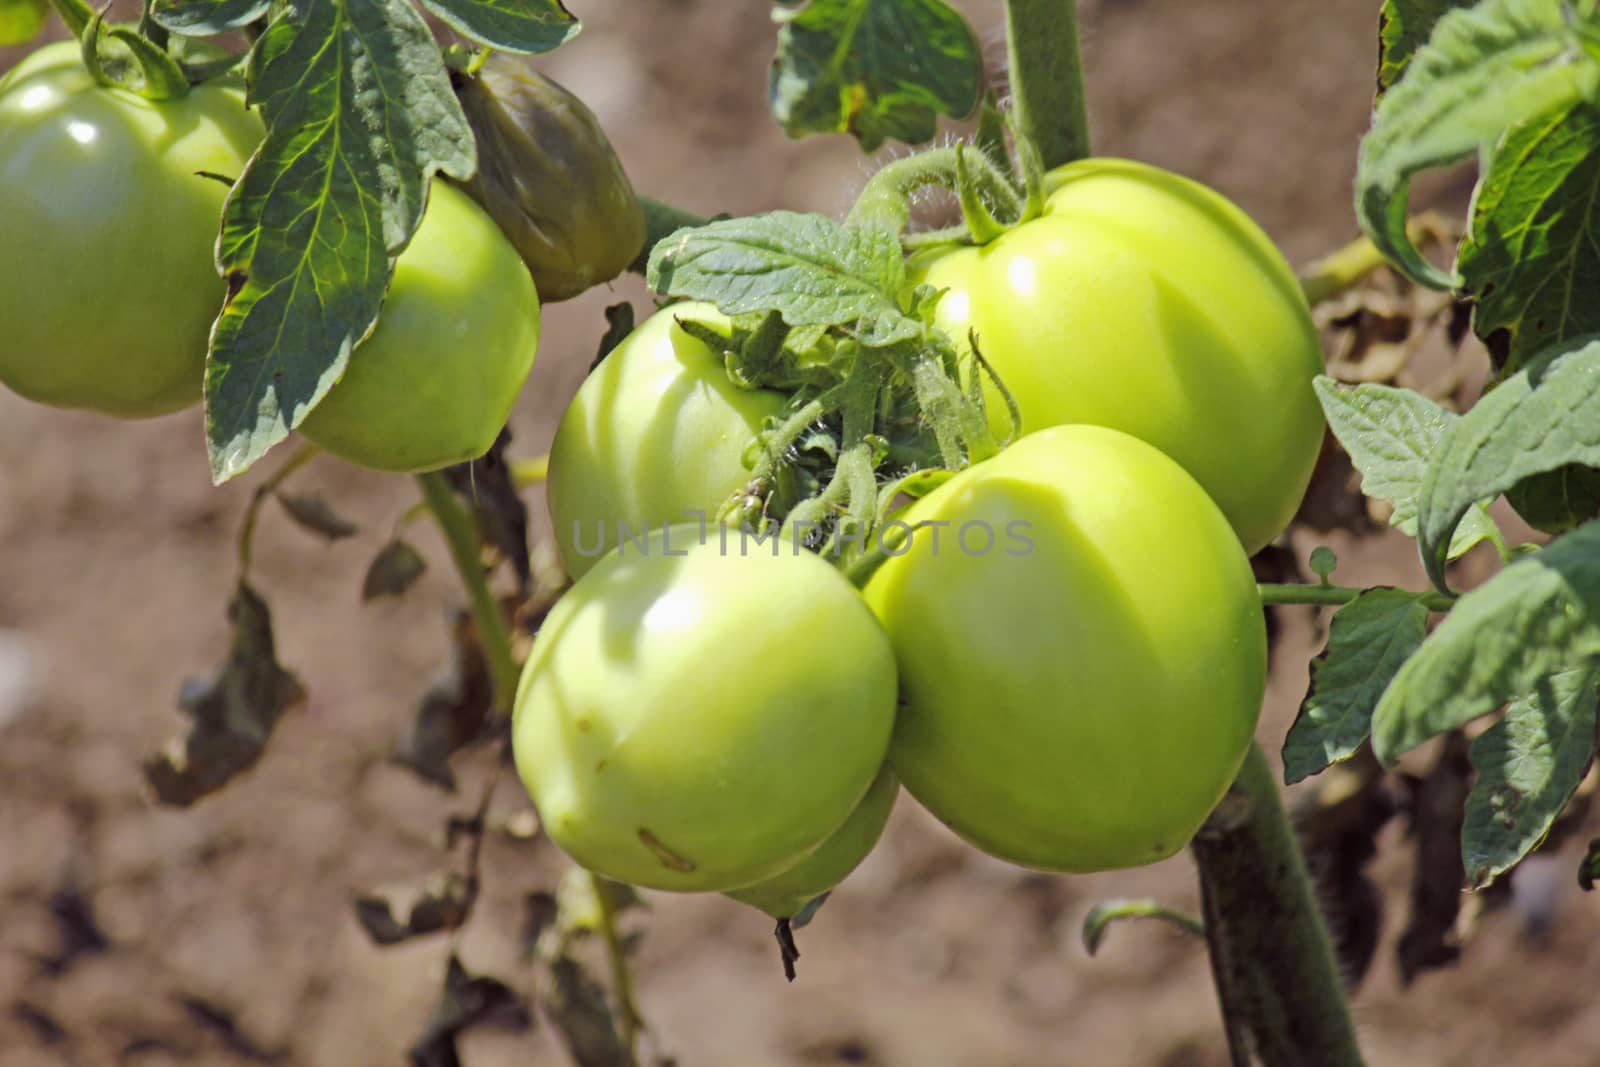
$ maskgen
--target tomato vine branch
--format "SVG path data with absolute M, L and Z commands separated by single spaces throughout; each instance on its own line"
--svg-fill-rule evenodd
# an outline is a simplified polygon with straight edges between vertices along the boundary
M 1205 929 L 1214 977 L 1235 1063 L 1249 1063 L 1246 1042 L 1264 1067 L 1361 1067 L 1362 1062 L 1334 952 L 1268 760 L 1258 744 L 1252 744 L 1234 785 L 1191 843 L 1201 882 Z
M 638 1007 L 625 949 L 616 922 L 616 905 L 611 886 L 605 879 L 591 871 L 587 872 L 599 911 L 601 935 L 605 945 L 619 1021 L 619 1036 L 622 1043 L 627 1067 L 633 1067 L 637 1062 L 637 1047 L 638 1033 L 643 1021 Z
M 1354 600 L 1367 590 L 1362 588 L 1330 585 L 1286 584 L 1262 583 L 1258 587 L 1263 605 L 1304 605 L 1341 606 Z M 1433 591 L 1416 594 L 1418 601 L 1431 612 L 1447 613 L 1455 603 L 1454 599 L 1443 594 Z
M 510 633 L 499 605 L 489 587 L 481 558 L 479 533 L 471 516 L 457 498 L 446 477 L 440 472 L 418 475 L 425 503 L 442 531 L 468 597 L 470 610 L 484 648 L 494 685 L 494 706 L 501 713 L 509 712 L 520 674 L 513 655 Z
M 237 543 L 237 555 L 241 578 L 248 574 L 253 552 L 253 541 L 262 505 L 284 482 L 318 455 L 320 451 L 316 446 L 308 443 L 302 445 L 270 478 L 255 490 L 245 512 L 241 525 Z
M 1090 156 L 1087 109 L 1078 37 L 1076 0 L 1006 0 L 1009 81 L 1014 113 L 1020 135 L 1035 147 L 1046 170 Z

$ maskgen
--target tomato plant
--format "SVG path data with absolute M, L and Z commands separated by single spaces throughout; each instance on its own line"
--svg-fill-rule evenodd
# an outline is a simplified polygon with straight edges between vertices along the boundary
M 781 409 L 784 397 L 771 391 L 738 387 L 728 376 L 719 353 L 681 328 L 684 321 L 726 330 L 729 321 L 708 304 L 674 304 L 655 313 L 612 350 L 590 374 L 559 423 L 551 450 L 547 496 L 557 545 L 569 573 L 579 577 L 629 532 L 669 523 L 708 522 L 751 477 L 744 458 L 765 421 Z
M 462 463 L 483 455 L 496 440 L 533 365 L 540 332 L 540 306 L 535 287 L 518 254 L 491 219 L 461 191 L 438 182 L 417 234 L 397 261 L 384 315 L 374 333 L 357 347 L 345 375 L 300 426 L 300 433 L 321 448 L 363 466 L 387 471 L 416 472 Z
M 729 890 L 760 882 L 792 867 L 836 832 L 859 805 L 883 763 L 895 707 L 895 667 L 887 638 L 850 584 L 813 554 L 766 546 L 743 552 L 737 534 L 726 552 L 714 530 L 705 540 L 693 525 L 660 529 L 643 543 L 625 542 L 584 576 L 550 613 L 533 645 L 518 689 L 513 733 L 518 767 L 551 838 L 584 866 L 621 881 L 672 890 Z
M 914 267 L 912 280 L 945 289 L 936 320 L 955 339 L 975 335 L 981 352 L 1018 404 L 1021 434 L 1064 423 L 1089 423 L 1118 429 L 1148 441 L 1178 460 L 1216 499 L 1250 553 L 1262 548 L 1287 526 L 1304 493 L 1322 438 L 1322 422 L 1311 382 L 1322 366 L 1319 342 L 1294 274 L 1260 228 L 1218 193 L 1177 175 L 1134 161 L 1092 158 L 1049 172 L 1044 213 L 982 246 L 930 250 Z M 992 392 L 989 411 L 999 437 L 1010 431 L 1006 408 Z
M 964 837 L 1000 858 L 1042 869 L 1085 871 L 1149 863 L 1182 849 L 1232 781 L 1253 734 L 1265 680 L 1265 634 L 1253 575 L 1222 514 L 1195 481 L 1160 452 L 1118 431 L 1073 425 L 1042 430 L 931 492 L 905 515 L 910 541 L 874 575 L 866 593 L 895 645 L 905 702 L 896 727 L 890 761 L 912 795 Z
M 181 687 L 187 731 L 143 763 L 144 785 L 159 804 L 193 806 L 256 766 L 309 691 L 282 663 L 254 540 L 269 503 L 329 542 L 359 535 L 338 502 L 287 488 L 323 450 L 375 469 L 418 473 L 361 585 L 365 599 L 403 595 L 429 566 L 410 523 L 431 516 L 463 590 L 447 654 L 389 761 L 477 802 L 443 820 L 447 869 L 355 899 L 355 918 L 379 946 L 451 932 L 443 988 L 410 1060 L 458 1064 L 462 1031 L 489 1020 L 528 1022 L 520 981 L 581 1064 L 669 1063 L 634 994 L 635 886 L 723 893 L 774 916 L 784 974 L 794 979 L 794 927 L 819 922 L 930 923 L 939 910 L 822 905 L 879 841 L 903 780 L 907 826 L 959 861 L 971 850 L 916 815 L 917 804 L 1003 865 L 1057 872 L 1139 867 L 1188 847 L 1204 916 L 1160 899 L 1106 902 L 1083 921 L 1091 953 L 1114 920 L 1158 917 L 1204 939 L 1232 1063 L 1359 1067 L 1348 997 L 1379 946 L 1381 894 L 1365 869 L 1399 811 L 1415 845 L 1410 913 L 1394 951 L 1402 982 L 1464 955 L 1461 886 L 1506 888 L 1526 856 L 1556 851 L 1584 826 L 1600 695 L 1600 308 L 1594 193 L 1600 146 L 1600 6 L 1593 0 L 1380 0 L 1378 97 L 1356 159 L 1354 239 L 1297 275 L 1242 209 L 1177 170 L 1092 154 L 1075 3 L 1004 0 L 1005 69 L 986 71 L 980 34 L 945 0 L 782 2 L 768 97 L 789 134 L 848 133 L 863 146 L 944 140 L 878 167 L 844 217 L 790 209 L 710 219 L 638 193 L 597 117 L 628 105 L 631 75 L 595 110 L 519 59 L 567 45 L 579 24 L 560 1 L 154 0 L 122 24 L 76 0 L 48 0 L 77 43 L 45 46 L 0 80 L 0 382 L 44 403 L 144 417 L 205 400 L 204 451 L 218 485 L 251 469 L 298 430 L 307 442 L 244 493 L 225 658 L 213 677 Z M 569 361 L 592 352 L 595 301 L 549 310 L 628 268 L 662 301 L 636 330 L 632 305 L 609 306 L 601 359 L 556 426 L 504 429 L 541 342 Z M 1257 738 L 1271 620 L 1292 608 L 1322 646 L 1276 765 Z M 519 972 L 506 980 L 467 971 L 479 893 L 508 869 L 528 870 Z M 74 857 L 69 884 L 46 902 L 68 946 L 39 984 L 106 943 Z M 1323 537 L 1372 538 L 1386 518 L 1418 574 L 1345 577 Z M 1462 160 L 1480 165 L 1465 221 L 1411 211 L 1415 176 Z M 688 104 L 647 142 L 686 171 L 709 158 Z M 932 879 L 896 826 L 879 860 L 895 893 Z M 83 1047 L 30 994 L 12 1014 L 72 1059 L 97 1059 Z M 39 0 L 0 0 L 0 41 L 30 40 L 41 25 Z M 256 1049 L 215 1006 L 184 996 L 184 1008 L 235 1051 Z M 1011 873 L 1050 925 L 1069 891 L 1041 875 Z M 45 832 L 91 851 L 141 818 L 118 796 L 116 834 Z M 556 534 L 547 545 L 524 492 L 543 482 Z M 0 722 L 20 690 L 0 631 Z M 1277 787 L 1333 770 L 1305 787 L 1293 826 Z M 602 991 L 579 945 L 593 934 L 610 973 Z M 1600 838 L 1576 859 L 1579 885 L 1600 877 Z M 1175 17 L 1153 5 L 1123 5 L 1126 27 Z M 676 951 L 643 958 L 653 980 L 676 977 Z M 1225 128 L 1186 165 L 1235 152 Z M 124 616 L 101 587 L 84 615 Z M 306 719 L 325 725 L 344 708 L 323 696 Z M 52 795 L 49 817 L 90 819 Z M 529 867 L 486 869 L 515 848 Z
M 201 85 L 180 99 L 151 102 L 125 90 L 100 86 L 85 69 L 76 44 L 64 42 L 42 47 L 0 79 L 0 179 L 7 205 L 0 217 L 0 293 L 0 383 L 35 401 L 129 417 L 156 416 L 194 404 L 201 399 L 208 332 L 225 289 L 213 260 L 219 215 L 229 187 L 209 175 L 236 177 L 263 136 L 262 123 L 246 106 L 239 82 Z

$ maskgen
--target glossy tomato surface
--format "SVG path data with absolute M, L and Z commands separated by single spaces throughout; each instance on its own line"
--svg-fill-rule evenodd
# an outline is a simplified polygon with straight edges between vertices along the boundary
M 678 320 L 694 321 L 726 331 L 730 322 L 709 304 L 688 303 L 663 308 L 644 322 L 601 362 L 584 383 L 561 421 L 551 449 L 547 495 L 556 540 L 564 565 L 576 578 L 631 531 L 683 522 L 708 522 L 751 475 L 743 460 L 766 419 L 779 413 L 785 399 L 777 392 L 739 388 L 727 376 L 721 355 L 680 328 Z
M 862 800 L 883 764 L 896 706 L 895 668 L 888 638 L 853 586 L 820 557 L 771 540 L 745 554 L 735 532 L 725 550 L 715 535 L 701 544 L 697 526 L 659 530 L 643 547 L 626 542 L 579 580 L 550 613 L 535 640 L 517 693 L 513 735 L 516 764 L 552 840 L 585 867 L 624 882 L 670 890 L 727 890 L 747 886 L 791 868 L 838 830 Z
M 833 890 L 866 858 L 881 837 L 899 791 L 899 783 L 891 769 L 885 767 L 874 780 L 871 788 L 844 825 L 813 852 L 791 868 L 769 879 L 743 889 L 729 891 L 727 895 L 780 919 L 792 918 L 818 897 Z
M 353 352 L 343 377 L 298 428 L 303 435 L 324 450 L 371 469 L 403 472 L 426 471 L 478 458 L 492 446 L 533 366 L 540 333 L 540 306 L 535 287 L 518 253 L 486 213 L 460 190 L 436 179 L 419 230 L 397 260 L 390 290 L 375 330 Z
M 924 526 L 872 578 L 864 592 L 894 641 L 904 695 L 889 760 L 909 792 L 963 837 L 999 858 L 1045 870 L 1088 871 L 1152 863 L 1182 848 L 1229 786 L 1251 741 L 1265 684 L 1266 642 L 1261 605 L 1249 563 L 1223 515 L 1196 482 L 1159 450 L 1116 430 L 1078 425 L 1044 429 L 952 479 L 910 508 L 903 521 Z
M 979 347 L 1019 404 L 1024 434 L 1056 424 L 1089 423 L 1120 429 L 1157 446 L 1182 464 L 1221 505 L 1248 552 L 1256 552 L 1286 527 L 1305 492 L 1325 427 L 1311 382 L 1323 367 L 1318 339 L 1295 275 L 1263 231 L 1233 203 L 1198 183 L 1142 163 L 1096 158 L 1059 168 L 1048 175 L 1046 212 L 982 247 L 932 251 L 913 262 L 913 278 L 947 290 L 938 308 L 938 324 L 964 348 L 969 328 L 976 331 Z M 1006 432 L 1005 406 L 990 392 L 990 414 L 997 433 Z
M 236 178 L 263 135 L 263 124 L 245 107 L 242 86 L 235 81 L 198 86 L 181 99 L 153 103 L 133 93 L 99 86 L 84 69 L 77 44 L 63 41 L 38 49 L 0 79 L 0 318 L 0 383 L 37 402 L 127 417 L 150 417 L 181 409 L 201 400 L 210 327 L 224 301 L 225 285 L 215 266 L 215 248 L 227 185 L 200 172 Z

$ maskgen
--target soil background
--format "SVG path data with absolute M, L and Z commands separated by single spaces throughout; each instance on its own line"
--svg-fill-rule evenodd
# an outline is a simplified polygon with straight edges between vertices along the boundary
M 468 813 L 491 761 L 482 751 L 457 760 L 462 792 L 447 796 L 386 758 L 443 658 L 455 592 L 442 546 L 422 522 L 409 529 L 433 567 L 406 599 L 363 607 L 357 595 L 365 564 L 415 498 L 413 483 L 319 460 L 295 484 L 324 494 L 363 531 L 330 547 L 266 510 L 251 578 L 275 611 L 280 657 L 310 688 L 309 702 L 284 720 L 257 770 L 188 811 L 157 809 L 144 796 L 139 762 L 186 725 L 174 702 L 183 679 L 208 673 L 225 655 L 236 529 L 246 501 L 277 461 L 222 489 L 210 486 L 198 412 L 131 424 L 37 407 L 0 393 L 0 1067 L 273 1063 L 294 1067 L 399 1066 L 426 1022 L 453 947 L 467 967 L 535 993 L 517 938 L 525 893 L 553 887 L 566 864 L 548 842 L 489 838 L 480 909 L 464 932 L 381 950 L 367 942 L 352 915 L 351 894 L 383 883 L 419 883 L 448 864 L 440 843 L 446 815 Z M 1149 896 L 1197 912 L 1193 867 L 1186 854 L 1143 870 L 1088 877 L 1041 877 L 992 861 L 959 843 L 903 796 L 885 843 L 801 934 L 800 980 L 784 982 L 765 918 L 722 898 L 648 894 L 636 977 L 655 1043 L 686 1067 L 789 1065 L 1209 1067 L 1227 1062 L 1202 945 L 1160 924 L 1119 925 L 1093 960 L 1078 940 L 1084 912 L 1106 896 Z M 1082 8 L 1096 150 L 1149 160 L 1209 183 L 1241 203 L 1299 265 L 1354 236 L 1350 191 L 1357 143 L 1369 120 L 1376 50 L 1376 2 L 1089 0 Z M 789 142 L 766 112 L 765 81 L 775 36 L 765 4 L 708 0 L 573 0 L 586 31 L 543 65 L 596 108 L 640 190 L 705 214 L 784 208 L 842 213 L 874 166 L 844 137 Z M 1387 899 L 1377 959 L 1353 1003 L 1368 1061 L 1375 1065 L 1592 1065 L 1600 1054 L 1596 904 L 1574 886 L 1574 850 L 1530 865 L 1515 906 L 1485 914 L 1460 963 L 1403 987 L 1393 961 L 1406 910 L 1411 848 L 1398 821 L 1385 830 L 1374 871 Z M 593 355 L 607 303 L 647 296 L 635 278 L 546 311 L 546 342 L 512 424 L 518 455 L 539 455 Z M 1314 625 L 1305 610 L 1288 613 L 1260 736 L 1275 753 L 1305 686 Z M 460 1043 L 466 1067 L 568 1063 L 551 1025 L 524 1032 L 474 1031 Z M 1408 541 L 1339 538 L 1342 580 L 1422 584 Z M 999 1 L 963 4 L 999 58 Z M 1444 179 L 1422 192 L 1459 213 L 1464 186 Z M 497 819 L 527 806 L 509 779 L 492 798 Z M 82 278 L 87 315 L 98 280 Z M 1317 539 L 1296 535 L 1302 558 Z

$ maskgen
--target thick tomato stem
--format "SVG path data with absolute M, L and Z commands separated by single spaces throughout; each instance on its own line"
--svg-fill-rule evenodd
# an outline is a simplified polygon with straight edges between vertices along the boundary
M 1059 0 L 1006 0 L 1009 85 L 1017 126 L 1022 138 L 1034 146 L 1047 170 L 1091 155 L 1087 112 L 1078 36 L 1076 3 Z
M 1237 779 L 1190 845 L 1198 865 L 1212 969 L 1235 1063 L 1253 1063 L 1243 1045 L 1247 1044 L 1263 1067 L 1361 1067 L 1363 1062 L 1354 1033 L 1340 971 L 1306 868 L 1278 793 L 1276 778 L 1259 744 L 1252 744 Z

